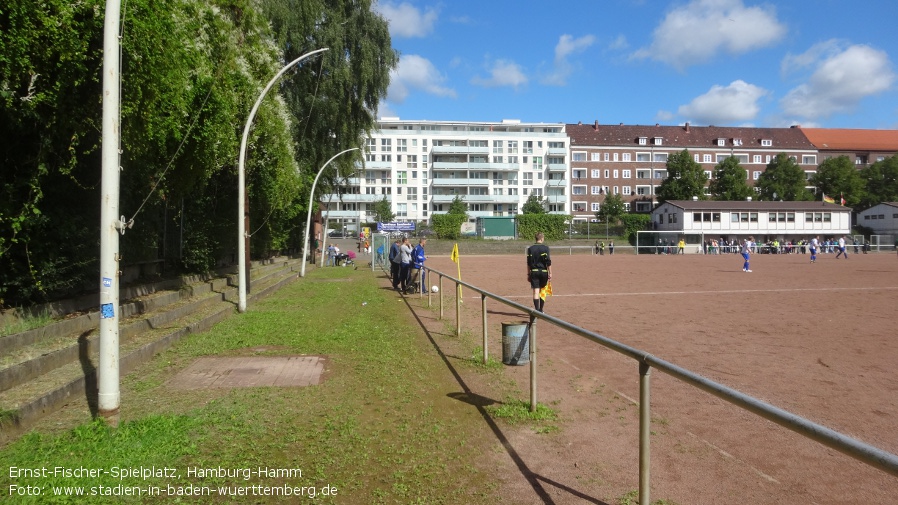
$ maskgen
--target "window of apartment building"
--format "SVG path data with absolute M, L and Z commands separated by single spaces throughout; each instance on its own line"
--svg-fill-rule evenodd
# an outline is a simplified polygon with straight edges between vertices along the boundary
M 770 139 L 761 139 L 761 146 L 765 147 L 769 147 L 772 146 L 772 140 Z
M 503 188 L 493 188 L 493 193 L 491 193 L 495 196 L 502 196 L 503 194 Z
M 792 155 L 788 157 L 793 163 L 797 163 L 798 161 L 796 156 Z
M 726 144 L 726 139 L 722 138 L 718 138 L 720 139 L 717 139 L 717 146 L 725 146 Z
M 533 142 L 531 141 L 523 141 L 523 154 L 532 154 L 533 152 Z
M 575 212 L 586 212 L 586 202 L 573 202 L 572 205 L 572 211 Z
M 623 196 L 628 196 L 632 194 L 632 187 L 630 186 L 622 186 L 621 191 Z
M 586 170 L 584 169 L 576 169 L 572 170 L 572 177 L 576 180 L 585 179 L 586 177 Z
M 586 160 L 586 153 L 584 152 L 573 152 L 572 155 L 572 159 L 571 157 L 572 162 L 585 162 Z
M 418 199 L 417 196 L 417 188 L 415 187 L 410 187 L 408 188 L 407 189 L 406 196 L 406 200 L 413 201 Z
M 517 196 L 518 194 L 518 188 L 509 188 L 508 191 L 508 195 L 511 196 Z
M 644 169 L 646 170 L 637 170 L 636 173 L 636 178 L 639 179 L 650 179 L 651 177 L 651 170 Z
M 502 185 L 503 183 L 503 176 L 502 172 L 493 172 L 492 175 L 493 184 L 496 185 Z
M 407 168 L 417 168 L 417 155 L 407 155 L 406 158 L 406 162 Z
M 752 176 L 753 180 L 759 180 L 759 178 L 762 172 L 760 171 L 753 171 Z
M 382 138 L 381 141 L 381 151 L 388 152 L 392 151 L 391 143 L 391 139 L 387 138 Z
M 802 164 L 812 165 L 816 165 L 816 156 L 814 155 L 803 155 L 802 158 Z
M 533 173 L 531 172 L 524 172 L 523 175 L 523 185 L 528 186 L 532 185 L 533 183 Z
M 642 196 L 646 196 L 651 195 L 652 186 L 641 185 L 637 185 L 636 188 L 636 194 Z
M 371 152 L 373 152 L 377 150 L 377 139 L 373 138 L 367 138 L 366 141 L 366 151 Z
M 647 145 L 647 137 L 639 137 L 638 140 L 638 144 L 641 145 Z
M 514 165 L 518 165 L 518 156 L 508 156 L 508 163 Z
M 542 170 L 543 168 L 543 157 L 539 156 L 534 156 L 532 160 L 532 165 L 534 170 Z
M 720 163 L 730 157 L 730 155 L 728 154 L 716 154 L 716 163 Z
M 561 165 L 565 163 L 565 158 L 563 157 L 548 157 L 547 159 L 547 163 L 550 164 L 556 164 Z
M 541 170 L 540 172 L 536 172 L 537 178 L 537 180 L 543 180 L 544 176 L 543 172 Z
M 654 144 L 657 145 L 662 145 L 663 142 L 663 138 L 661 137 L 654 137 Z
M 372 153 L 366 153 L 365 156 L 365 161 L 368 162 L 376 162 L 377 160 L 377 155 Z
M 390 172 L 388 171 L 381 171 L 381 184 L 389 184 L 391 183 Z
M 611 154 L 613 154 L 613 161 L 615 162 L 619 161 L 619 153 L 616 152 Z
M 883 156 L 877 156 L 876 160 L 877 162 L 881 162 L 885 160 L 885 157 Z
M 575 185 L 573 186 L 572 187 L 572 195 L 585 195 L 586 193 L 586 186 L 579 185 Z
M 418 144 L 418 139 L 412 139 L 411 144 L 413 148 L 417 148 Z
M 563 142 L 548 142 L 546 146 L 550 149 L 565 149 L 565 143 Z
M 631 170 L 627 169 L 623 170 L 622 171 L 622 178 L 627 179 L 631 178 Z
M 694 161 L 697 163 L 701 162 L 700 161 L 700 155 L 698 154 L 694 154 Z
M 408 205 L 405 203 L 398 203 L 397 206 L 397 211 L 396 216 L 399 217 L 407 217 L 408 215 Z
M 667 177 L 667 170 L 654 170 L 654 179 L 666 179 Z
M 392 160 L 392 156 L 389 154 L 382 154 L 381 157 L 381 161 L 384 162 L 391 162 Z
M 615 178 L 615 179 L 619 178 L 619 170 L 615 169 L 613 171 L 613 178 Z
M 397 147 L 396 151 L 399 152 L 407 152 L 407 140 L 405 139 L 397 139 Z
M 494 140 L 493 143 L 492 151 L 494 154 L 499 153 L 503 153 L 503 145 L 502 141 L 498 140 Z
M 564 212 L 564 206 L 561 204 L 549 204 L 548 209 L 549 212 Z
M 613 186 L 613 193 L 614 195 L 618 195 L 620 193 L 619 188 L 619 186 Z
M 376 187 L 370 186 L 369 186 L 364 189 L 366 190 L 365 194 L 371 195 L 375 195 L 377 194 Z
M 403 194 L 402 193 L 402 186 L 397 186 L 396 190 L 396 194 L 399 195 Z
M 603 160 L 606 162 L 608 162 L 610 159 L 610 153 L 606 152 L 605 152 L 603 156 Z
M 424 170 L 422 170 L 421 173 L 422 184 L 423 184 L 426 186 L 428 178 L 428 171 Z M 425 187 L 425 191 L 426 193 L 426 189 Z
M 651 154 L 649 153 L 636 153 L 636 161 L 639 162 L 650 162 L 651 160 Z
M 365 173 L 365 180 L 366 184 L 371 185 L 375 184 L 376 180 L 376 172 L 372 170 L 366 170 Z
M 503 163 L 503 156 L 493 156 L 492 159 L 492 163 L 496 163 L 499 164 Z
M 396 159 L 396 161 L 401 163 L 403 155 L 399 154 L 397 154 Z
M 598 169 L 592 169 L 590 173 L 591 178 L 600 178 L 601 176 L 601 171 Z
M 636 212 L 643 212 L 641 213 L 650 212 L 652 209 L 651 202 L 636 202 Z
M 805 172 L 806 178 L 809 182 L 810 180 L 816 173 L 816 171 L 807 171 Z
M 631 160 L 631 153 L 622 153 L 622 161 L 625 162 L 630 162 Z
M 734 154 L 733 156 L 738 160 L 740 164 L 744 164 L 743 165 L 748 163 L 749 158 L 747 154 Z
M 517 185 L 518 183 L 518 173 L 516 172 L 509 172 L 507 175 L 508 185 Z
M 710 154 L 704 154 L 703 157 L 703 163 L 708 163 L 712 162 L 712 155 Z
M 391 187 L 387 186 L 385 186 L 380 188 L 381 191 L 380 192 L 381 195 L 391 195 L 392 193 Z
M 488 188 L 484 187 L 473 187 L 469 188 L 469 195 L 476 196 L 484 196 L 489 195 Z
M 653 160 L 655 162 L 666 163 L 668 159 L 668 153 L 654 153 Z
M 757 164 L 762 162 L 762 158 L 761 155 L 753 155 L 752 159 L 752 163 L 753 163 Z
M 706 171 L 708 170 L 704 171 L 705 175 L 707 180 L 711 180 L 712 178 L 712 171 Z
M 591 186 L 591 194 L 594 195 L 598 195 L 602 194 L 601 191 L 601 186 Z
M 511 154 L 517 154 L 518 152 L 518 141 L 512 140 L 511 140 L 507 142 L 508 153 Z
M 590 152 L 590 160 L 596 162 L 600 161 L 600 153 L 596 152 L 592 152 L 591 154 Z M 881 161 L 883 160 L 878 160 Z
M 610 177 L 610 170 L 606 169 L 604 171 L 604 178 L 606 178 L 606 179 Z
M 396 172 L 397 178 L 397 184 L 398 184 L 402 185 L 407 184 L 407 172 L 405 171 L 398 171 Z
M 541 188 L 533 188 L 531 192 L 533 194 L 537 196 L 538 197 L 542 197 L 543 195 L 543 189 Z
M 596 202 L 592 202 L 594 203 L 591 203 L 591 211 L 594 212 L 598 212 L 600 209 L 600 204 Z

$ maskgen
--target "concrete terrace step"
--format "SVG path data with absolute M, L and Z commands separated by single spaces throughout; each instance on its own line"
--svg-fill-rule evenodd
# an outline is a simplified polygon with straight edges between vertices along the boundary
M 57 349 L 20 362 L 0 371 L 0 428 L 0 440 L 13 436 L 38 418 L 72 401 L 86 400 L 85 391 L 96 389 L 95 373 L 99 346 L 96 327 L 78 333 L 70 334 Z M 120 326 L 120 371 L 124 374 L 192 332 L 205 331 L 235 311 L 237 299 L 237 288 L 225 279 L 212 279 L 179 289 L 178 300 L 170 303 L 156 303 L 156 308 L 134 316 Z M 265 296 L 297 278 L 301 265 L 298 260 L 281 260 L 252 268 L 248 302 Z

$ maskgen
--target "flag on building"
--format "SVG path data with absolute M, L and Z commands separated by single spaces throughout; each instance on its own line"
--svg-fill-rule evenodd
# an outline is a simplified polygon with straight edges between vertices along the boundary
M 827 197 L 824 192 L 823 195 L 823 199 L 822 197 L 823 202 L 830 203 L 835 203 L 834 199 L 831 197 Z
M 844 206 L 846 205 L 846 201 L 843 196 L 841 192 L 840 194 L 840 197 L 841 205 Z

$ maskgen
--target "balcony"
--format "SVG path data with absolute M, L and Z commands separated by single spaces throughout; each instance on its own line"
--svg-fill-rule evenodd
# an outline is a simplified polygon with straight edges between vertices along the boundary
M 388 161 L 366 161 L 364 164 L 364 168 L 369 170 L 380 169 L 392 169 L 392 162 Z
M 433 146 L 431 149 L 431 153 L 436 154 L 489 154 L 489 147 L 461 146 Z
M 568 165 L 566 164 L 547 164 L 547 166 L 550 172 L 564 172 L 566 173 L 568 169 Z
M 432 185 L 438 187 L 451 187 L 455 186 L 462 187 L 474 186 L 481 187 L 489 186 L 491 179 L 484 179 L 480 178 L 476 179 L 466 178 L 435 178 L 431 180 Z
M 380 201 L 384 195 L 366 194 L 343 194 L 341 200 L 340 195 L 334 194 L 330 194 L 328 195 L 322 195 L 321 200 L 325 205 L 328 201 L 335 202 L 358 203 L 371 203 Z
M 552 147 L 554 148 L 548 148 L 546 152 L 547 152 L 548 155 L 567 155 L 568 153 L 568 149 L 566 148 L 556 148 Z
M 552 187 L 567 187 L 568 183 L 568 179 L 549 179 L 547 182 L 547 186 Z

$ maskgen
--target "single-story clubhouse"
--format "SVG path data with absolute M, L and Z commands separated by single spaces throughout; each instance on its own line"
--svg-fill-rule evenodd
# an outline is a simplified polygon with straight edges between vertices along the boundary
M 687 243 L 698 243 L 705 240 L 722 238 L 727 241 L 737 241 L 753 235 L 756 243 L 763 243 L 775 240 L 780 242 L 809 240 L 816 236 L 824 239 L 850 235 L 852 208 L 826 202 L 772 201 L 722 201 L 673 200 L 664 202 L 652 211 L 653 230 L 664 236 L 675 234 L 687 237 Z

